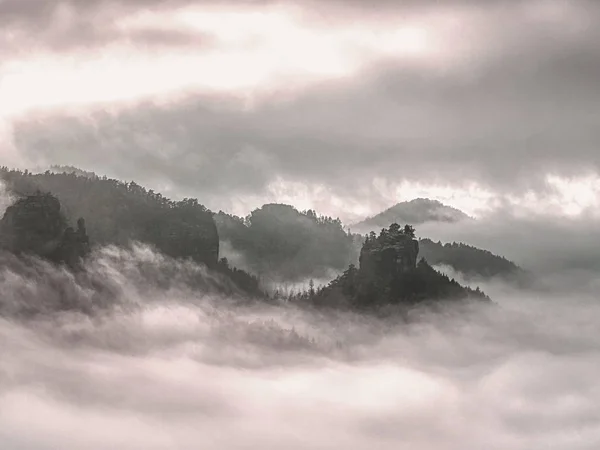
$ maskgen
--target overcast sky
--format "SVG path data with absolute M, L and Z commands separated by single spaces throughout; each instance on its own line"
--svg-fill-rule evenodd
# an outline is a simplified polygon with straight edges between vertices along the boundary
M 339 216 L 348 221 L 382 210 L 401 200 L 422 196 L 440 199 L 473 215 L 507 203 L 526 208 L 575 215 L 600 206 L 600 2 L 580 0 L 483 1 L 293 1 L 89 0 L 0 0 L 0 163 L 21 167 L 44 168 L 52 164 L 67 164 L 143 184 L 175 197 L 194 196 L 211 208 L 243 214 L 267 201 L 281 201 Z

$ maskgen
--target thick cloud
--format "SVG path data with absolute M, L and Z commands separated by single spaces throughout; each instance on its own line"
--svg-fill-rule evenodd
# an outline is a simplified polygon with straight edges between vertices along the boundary
M 197 97 L 165 108 L 147 104 L 113 115 L 99 113 L 84 121 L 73 118 L 46 118 L 41 122 L 23 121 L 17 128 L 18 148 L 32 160 L 58 161 L 142 181 L 163 177 L 186 192 L 235 194 L 249 191 L 260 195 L 276 177 L 331 186 L 337 194 L 351 196 L 372 183 L 374 177 L 397 181 L 457 183 L 474 181 L 504 191 L 517 191 L 534 186 L 541 188 L 544 175 L 549 172 L 564 174 L 597 172 L 600 167 L 600 137 L 594 111 L 600 99 L 594 74 L 600 72 L 600 54 L 594 45 L 572 45 L 553 54 L 519 55 L 496 61 L 474 79 L 464 74 L 427 74 L 388 64 L 348 81 L 322 84 L 288 101 L 275 96 L 249 110 L 231 100 Z
M 100 1 L 102 2 L 72 0 L 68 1 L 42 0 L 8 0 L 0 3 L 0 50 L 9 55 L 27 52 L 48 50 L 58 53 L 77 50 L 88 51 L 113 43 L 130 44 L 138 47 L 155 49 L 166 48 L 191 47 L 198 49 L 206 47 L 211 41 L 210 37 L 190 30 L 175 29 L 158 25 L 148 26 L 135 29 L 128 29 L 118 26 L 119 20 L 133 13 L 143 13 L 145 8 L 155 7 L 159 11 L 168 6 L 168 2 L 155 1 L 137 5 L 129 2 Z M 182 6 L 190 3 L 181 1 Z
M 96 254 L 88 267 L 87 276 L 107 285 L 112 303 L 89 310 L 91 292 L 83 280 L 43 264 L 33 266 L 44 276 L 4 264 L 0 276 L 3 295 L 0 301 L 0 337 L 5 351 L 0 366 L 0 446 L 6 450 L 79 449 L 255 448 L 382 449 L 460 450 L 555 448 L 559 450 L 592 450 L 600 444 L 599 388 L 600 344 L 597 326 L 598 302 L 574 290 L 567 296 L 536 298 L 517 292 L 495 297 L 500 307 L 458 307 L 438 312 L 416 311 L 411 323 L 378 320 L 346 313 L 322 314 L 284 306 L 234 305 L 230 300 L 196 292 L 185 285 L 185 272 L 206 278 L 206 271 L 161 258 L 142 248 L 131 252 L 106 249 Z M 170 272 L 176 267 L 180 278 L 165 277 L 166 285 L 157 284 L 154 274 Z M 15 304 L 37 314 L 26 318 L 11 313 Z M 69 298 L 72 310 L 64 311 L 54 299 Z
M 522 193 L 529 189 L 544 190 L 546 173 L 569 175 L 597 173 L 600 167 L 600 137 L 596 110 L 600 95 L 596 87 L 600 64 L 600 10 L 595 2 L 476 2 L 456 0 L 450 4 L 410 2 L 401 7 L 395 2 L 378 1 L 387 18 L 365 18 L 361 26 L 374 28 L 381 21 L 410 17 L 412 22 L 440 30 L 443 41 L 430 61 L 416 63 L 396 56 L 377 56 L 360 71 L 344 77 L 289 90 L 280 87 L 259 86 L 258 93 L 243 89 L 226 93 L 190 93 L 186 100 L 156 106 L 150 102 L 111 112 L 98 111 L 107 106 L 92 107 L 86 117 L 49 114 L 43 117 L 24 116 L 15 124 L 16 146 L 21 157 L 34 165 L 71 164 L 126 179 L 134 179 L 156 189 L 170 188 L 169 193 L 197 196 L 217 210 L 235 196 L 265 197 L 282 179 L 290 185 L 297 182 L 343 202 L 383 203 L 373 181 L 395 183 L 406 180 L 424 183 L 461 185 L 476 182 L 499 193 Z M 151 7 L 170 8 L 187 4 L 183 1 L 159 2 L 150 1 L 129 2 L 125 7 L 113 2 L 65 2 L 83 12 L 70 24 L 91 35 L 91 40 L 103 41 L 112 31 L 101 24 L 116 15 Z M 356 23 L 352 15 L 359 3 L 326 2 L 331 14 L 314 20 L 321 25 L 331 19 L 331 28 Z M 31 8 L 32 3 L 3 2 L 2 6 L 11 23 L 32 23 L 43 7 Z M 161 31 L 141 28 L 136 31 L 159 42 L 170 42 L 164 33 L 174 33 L 171 42 L 185 41 L 187 31 L 169 28 Z M 266 2 L 243 2 L 248 7 L 261 8 Z M 218 46 L 210 35 L 199 38 Z M 77 41 L 65 35 L 64 46 Z

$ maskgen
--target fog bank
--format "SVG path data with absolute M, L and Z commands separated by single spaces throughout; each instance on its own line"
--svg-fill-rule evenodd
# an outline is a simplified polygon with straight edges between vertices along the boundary
M 0 447 L 4 449 L 248 449 L 252 448 L 371 449 L 596 449 L 600 444 L 600 379 L 600 333 L 597 326 L 600 305 L 594 296 L 584 293 L 537 297 L 503 287 L 492 288 L 497 306 L 459 306 L 439 312 L 416 311 L 410 324 L 343 313 L 320 312 L 247 302 L 233 291 L 227 296 L 218 294 L 224 282 L 203 269 L 159 257 L 143 246 L 128 250 L 102 249 L 89 261 L 87 274 L 74 276 L 40 263 L 4 264 L 0 277 L 2 291 L 0 329 L 3 352 L 0 364 Z M 56 299 L 69 299 L 68 306 Z

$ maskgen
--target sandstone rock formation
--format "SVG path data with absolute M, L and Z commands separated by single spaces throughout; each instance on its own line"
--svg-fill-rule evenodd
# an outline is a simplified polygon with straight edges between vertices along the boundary
M 383 229 L 379 235 L 372 233 L 367 237 L 361 251 L 359 269 L 351 265 L 344 273 L 311 297 L 314 303 L 327 306 L 345 306 L 361 309 L 376 309 L 389 305 L 413 305 L 423 302 L 466 299 L 489 300 L 487 296 L 478 289 L 473 290 L 460 284 L 435 270 L 422 258 L 418 263 L 419 245 L 414 235 L 414 229 L 408 225 L 402 228 L 397 224 L 393 224 L 387 229 Z
M 393 224 L 388 230 L 384 229 L 378 238 L 373 235 L 367 238 L 362 248 L 359 261 L 361 273 L 370 278 L 385 278 L 390 279 L 395 278 L 401 274 L 416 268 L 419 251 L 419 244 L 412 234 L 410 228 L 402 229 L 397 224 Z
M 60 203 L 57 198 L 50 194 L 44 193 L 37 193 L 20 199 L 7 209 L 0 223 L 0 247 L 17 255 L 35 255 L 59 263 L 64 263 L 73 268 L 79 265 L 79 261 L 89 253 L 90 248 L 84 220 L 79 218 L 77 231 L 67 225 L 67 221 L 62 213 Z

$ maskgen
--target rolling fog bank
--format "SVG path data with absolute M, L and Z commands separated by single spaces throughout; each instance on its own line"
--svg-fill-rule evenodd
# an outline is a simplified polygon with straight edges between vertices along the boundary
M 246 301 L 232 289 L 228 295 L 219 294 L 225 281 L 199 267 L 158 256 L 144 246 L 127 250 L 101 249 L 88 261 L 87 274 L 73 275 L 37 261 L 24 264 L 5 259 L 0 275 L 2 288 L 0 328 L 0 447 L 4 449 L 239 449 L 261 448 L 362 449 L 595 449 L 600 445 L 600 379 L 600 333 L 597 326 L 600 304 L 588 290 L 543 295 L 524 292 L 499 284 L 484 286 L 497 305 L 462 305 L 435 312 L 416 310 L 410 324 L 341 312 L 313 311 Z

